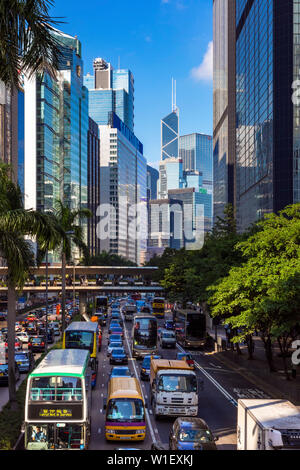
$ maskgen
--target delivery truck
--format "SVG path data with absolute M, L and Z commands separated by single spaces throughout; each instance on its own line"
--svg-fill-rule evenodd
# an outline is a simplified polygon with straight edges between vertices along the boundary
M 289 450 L 291 449 L 300 450 L 300 413 L 298 408 L 290 402 L 282 399 L 239 399 L 238 404 L 237 437 L 237 450 Z
M 150 374 L 151 403 L 156 420 L 161 416 L 197 416 L 198 412 L 198 390 L 203 388 L 203 381 L 197 382 L 197 378 L 196 374 L 186 361 L 161 359 L 151 359 Z

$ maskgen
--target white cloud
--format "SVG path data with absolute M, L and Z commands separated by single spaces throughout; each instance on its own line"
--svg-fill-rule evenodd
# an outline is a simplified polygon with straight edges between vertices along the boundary
M 191 71 L 191 76 L 197 81 L 212 81 L 213 77 L 213 41 L 211 41 L 208 45 L 208 47 L 201 64 L 197 67 L 193 68 Z

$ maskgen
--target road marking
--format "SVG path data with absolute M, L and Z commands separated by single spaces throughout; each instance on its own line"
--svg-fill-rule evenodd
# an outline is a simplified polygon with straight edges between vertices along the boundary
M 233 406 L 237 407 L 238 405 L 237 401 L 214 379 L 208 372 L 195 361 L 195 365 L 203 374 L 206 378 L 212 382 L 215 386 L 229 401 Z M 177 343 L 177 347 L 181 352 L 185 353 L 184 349 L 178 344 Z
M 152 425 L 148 410 L 149 409 L 145 408 L 145 412 L 149 428 L 153 442 L 155 443 L 157 442 L 156 439 L 154 431 Z M 127 341 L 128 351 L 131 358 L 132 358 L 132 355 L 131 350 L 129 346 L 128 334 L 127 333 L 127 329 L 126 327 L 124 328 L 126 343 Z M 136 366 L 136 361 L 134 360 L 133 359 L 132 363 L 134 370 L 136 378 L 139 382 Z M 143 391 L 141 388 L 143 398 L 144 398 L 145 403 L 146 403 Z M 155 428 L 155 431 L 158 435 L 158 431 L 157 428 Z M 123 314 L 122 317 L 123 319 Z

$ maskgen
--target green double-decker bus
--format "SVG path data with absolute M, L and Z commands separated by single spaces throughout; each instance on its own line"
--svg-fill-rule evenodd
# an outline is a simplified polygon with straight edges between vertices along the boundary
M 25 406 L 25 449 L 32 450 L 87 449 L 90 436 L 91 392 L 91 380 L 90 357 L 89 351 L 67 349 L 63 350 L 51 350 L 33 372 L 28 377 Z

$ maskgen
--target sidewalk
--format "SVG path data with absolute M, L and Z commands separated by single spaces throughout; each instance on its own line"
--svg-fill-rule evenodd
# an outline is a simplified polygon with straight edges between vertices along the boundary
M 247 346 L 239 344 L 243 355 L 238 355 L 236 351 L 229 349 L 219 352 L 213 352 L 207 354 L 213 354 L 215 358 L 228 367 L 237 371 L 243 376 L 249 380 L 255 385 L 260 387 L 264 392 L 274 398 L 283 398 L 288 400 L 298 406 L 300 405 L 300 367 L 298 367 L 297 375 L 296 379 L 287 380 L 283 368 L 283 362 L 282 358 L 278 357 L 280 351 L 276 343 L 274 344 L 273 351 L 274 362 L 277 372 L 271 373 L 265 356 L 264 346 L 262 341 L 259 337 L 255 336 L 253 338 L 255 346 L 254 353 L 254 360 L 249 360 Z M 218 337 L 226 340 L 226 336 L 224 328 L 218 326 Z M 213 328 L 207 331 L 215 340 L 215 329 Z M 288 366 L 291 359 L 287 359 Z

